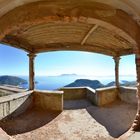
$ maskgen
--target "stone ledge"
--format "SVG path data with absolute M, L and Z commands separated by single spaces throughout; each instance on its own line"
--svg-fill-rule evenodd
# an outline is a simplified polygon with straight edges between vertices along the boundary
M 0 84 L 0 89 L 12 92 L 17 92 L 15 93 L 21 92 L 25 92 L 26 90 L 25 89 L 14 86 L 7 85 L 1 86 Z
M 96 89 L 96 91 L 104 91 L 109 90 L 116 89 L 116 86 L 113 86 L 109 87 L 105 87 Z
M 0 97 L 0 103 L 9 102 L 7 101 L 15 100 L 19 98 L 21 98 L 25 96 L 29 95 L 33 93 L 33 91 L 27 91 L 25 92 L 24 92 L 16 94 L 6 96 Z
M 64 100 L 74 100 L 87 98 L 89 100 L 95 105 L 99 106 L 103 106 L 104 105 L 112 102 L 116 100 L 118 95 L 118 91 L 116 87 L 113 86 L 113 87 L 102 88 L 98 89 L 95 90 L 89 87 L 66 87 L 59 89 L 64 91 Z
M 65 92 L 61 91 L 57 91 L 45 90 L 34 90 L 34 93 L 39 92 L 41 93 L 39 94 L 43 93 L 41 94 L 55 94 L 55 95 L 59 94 L 63 94 Z
M 5 96 L 1 97 L 0 100 L 0 120 L 3 119 L 9 118 L 10 117 L 14 117 L 18 115 L 19 115 L 24 112 L 29 108 L 32 106 L 33 102 L 33 97 L 32 95 L 33 91 L 28 91 L 26 92 L 21 93 Z

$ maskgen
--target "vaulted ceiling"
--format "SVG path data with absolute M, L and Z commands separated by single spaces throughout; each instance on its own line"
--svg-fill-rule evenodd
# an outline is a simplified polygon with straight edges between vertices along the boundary
M 28 52 L 37 53 L 49 51 L 64 50 L 75 50 L 95 52 L 112 56 L 117 56 L 131 54 L 135 53 L 135 50 L 139 48 L 140 36 L 139 21 L 140 23 L 140 5 L 139 0 L 74 0 L 46 0 L 42 1 L 36 0 L 0 0 L 0 39 L 1 43 L 7 44 L 15 47 L 20 48 Z

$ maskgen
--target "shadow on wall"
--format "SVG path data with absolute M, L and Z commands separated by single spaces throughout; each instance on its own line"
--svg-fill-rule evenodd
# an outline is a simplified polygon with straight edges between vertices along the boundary
M 87 110 L 87 114 L 88 114 L 95 120 L 107 129 L 108 133 L 113 137 L 115 137 L 115 138 L 119 136 L 129 129 L 135 117 L 137 106 L 133 104 L 129 104 L 119 100 L 115 100 L 114 102 L 107 105 L 105 105 L 101 107 L 93 106 L 89 100 L 81 98 L 77 100 L 64 100 L 64 109 L 83 109 Z M 40 106 L 35 106 L 29 110 L 18 116 L 14 118 L 10 116 L 14 116 L 21 112 L 21 110 L 25 111 L 35 100 L 32 99 L 32 96 L 26 97 L 25 95 L 25 98 L 17 98 L 20 100 L 16 101 L 15 99 L 10 101 L 12 101 L 16 107 L 19 105 L 19 109 L 18 109 L 10 115 L 8 120 L 4 121 L 0 121 L 0 127 L 1 127 L 10 135 L 14 135 L 32 131 L 45 125 L 52 121 L 53 121 L 57 120 L 55 119 L 60 113 L 61 112 L 51 111 L 49 112 L 48 110 L 40 108 Z M 60 109 L 62 112 L 61 108 L 63 104 L 63 98 L 62 93 L 56 94 L 51 94 L 51 92 L 48 93 L 39 91 L 36 94 L 41 96 L 41 98 L 36 98 L 37 100 L 41 99 L 49 99 L 52 103 L 48 104 L 47 100 L 43 100 L 43 107 L 45 105 L 44 104 L 54 106 L 53 102 L 58 100 L 58 96 L 59 97 L 60 105 Z M 38 101 L 42 106 L 42 100 Z M 78 96 L 79 98 L 79 93 L 81 96 L 81 91 L 80 93 L 78 91 Z M 56 98 L 52 98 L 53 95 L 53 97 L 57 96 Z M 94 95 L 96 94 L 92 93 L 90 94 Z M 19 94 L 15 95 L 19 97 Z M 12 104 L 10 103 L 10 104 L 12 108 Z M 43 97 L 45 96 L 46 98 Z M 20 105 L 18 104 L 21 103 Z M 12 98 L 13 99 L 13 95 Z
M 63 109 L 63 92 L 61 91 L 36 91 L 29 91 L 25 93 L 19 93 L 15 95 L 10 96 L 2 97 L 0 101 L 0 108 L 2 111 L 0 115 L 0 119 L 2 119 L 0 122 L 0 127 L 2 127 L 9 135 L 13 135 L 27 132 L 31 131 L 40 127 L 43 126 L 51 121 L 57 116 L 59 115 L 59 114 Z M 51 112 L 49 111 L 50 109 L 51 111 Z
M 30 93 L 25 94 L 27 93 L 20 93 L 16 94 L 3 97 L 0 98 L 0 119 L 1 121 L 11 118 L 15 117 L 21 114 L 26 111 L 26 110 L 31 108 L 33 104 L 33 97 L 31 93 L 29 92 Z

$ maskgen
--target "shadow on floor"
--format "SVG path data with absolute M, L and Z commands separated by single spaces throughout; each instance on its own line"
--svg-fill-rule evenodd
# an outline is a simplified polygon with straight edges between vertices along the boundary
M 66 110 L 79 109 L 87 108 L 88 107 L 93 105 L 87 100 L 83 99 L 80 100 L 64 100 L 64 109 Z
M 75 118 L 79 117 L 78 120 L 82 117 L 83 117 L 93 122 L 95 121 L 95 126 L 93 125 L 88 129 L 94 129 L 94 127 L 97 127 L 96 123 L 98 123 L 105 127 L 109 134 L 111 136 L 115 138 L 119 136 L 129 129 L 132 123 L 136 113 L 136 108 L 138 107 L 128 104 L 124 103 L 120 101 L 117 101 L 113 103 L 103 107 L 98 107 L 91 105 L 91 103 L 87 100 L 75 100 L 71 101 L 65 101 L 64 103 L 64 107 L 65 111 L 64 112 L 60 114 L 59 112 L 45 112 L 44 110 L 40 110 L 36 108 L 30 110 L 13 119 L 10 119 L 4 122 L 0 121 L 0 127 L 1 127 L 10 135 L 22 134 L 23 133 L 32 131 L 48 124 L 46 127 L 44 132 L 46 133 L 48 126 L 53 125 L 54 128 L 50 131 L 53 131 L 52 134 L 56 133 L 60 129 L 57 125 L 59 124 L 63 129 L 64 125 L 66 130 L 68 126 L 71 131 L 71 127 L 74 127 L 71 123 L 73 124 L 73 120 L 69 120 L 70 116 L 67 117 L 67 113 L 71 115 L 71 111 L 75 113 L 76 113 L 76 116 L 72 119 L 74 119 L 74 125 L 75 123 Z M 57 122 L 61 121 L 62 119 L 62 125 L 60 122 L 60 124 Z M 81 109 L 81 111 L 79 110 L 75 110 L 77 109 Z M 82 127 L 83 129 L 84 127 L 85 123 Z M 68 123 L 63 123 L 66 121 Z M 82 114 L 78 114 L 79 112 Z M 37 131 L 33 132 L 36 133 L 36 132 Z M 82 115 L 84 116 L 80 116 L 81 115 Z M 98 127 L 97 130 L 99 129 Z
M 60 113 L 61 112 L 50 112 L 42 110 L 35 108 L 30 110 L 29 110 L 26 112 L 20 115 L 19 116 L 12 119 L 7 120 L 5 121 L 1 121 L 0 123 L 0 127 L 10 135 L 23 134 L 21 133 L 29 132 L 36 129 L 41 127 L 45 125 L 55 119 Z
M 135 117 L 136 112 L 137 108 L 135 105 L 128 104 L 123 102 L 119 100 L 118 100 L 113 103 L 107 105 L 103 107 L 100 107 L 94 106 L 87 100 L 67 100 L 69 101 L 64 101 L 64 109 L 68 110 L 73 109 L 84 109 L 84 107 L 87 111 L 92 117 L 94 119 L 99 123 L 105 127 L 110 135 L 115 138 L 119 137 L 121 135 L 127 131 L 130 128 Z
M 123 102 L 119 101 L 117 101 L 113 103 L 106 106 L 102 107 L 91 106 L 86 108 L 86 109 L 91 116 L 99 123 L 105 127 L 110 135 L 115 138 L 119 137 L 121 135 L 127 131 L 131 126 L 135 117 L 137 107 L 133 105 L 127 104 Z

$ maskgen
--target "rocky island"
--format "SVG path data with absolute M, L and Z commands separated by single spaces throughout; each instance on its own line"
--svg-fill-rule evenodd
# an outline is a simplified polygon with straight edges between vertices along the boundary
M 82 87 L 86 86 L 90 87 L 94 89 L 106 87 L 115 86 L 115 82 L 113 81 L 105 85 L 100 82 L 99 80 L 95 80 L 83 79 L 78 79 L 73 82 L 65 86 L 66 87 Z M 121 80 L 120 86 L 122 86 L 135 87 L 136 85 L 136 81 L 127 81 L 123 80 L 122 82 Z
M 19 86 L 23 84 L 27 84 L 28 82 L 25 80 L 21 78 L 15 76 L 11 76 L 5 75 L 4 76 L 0 76 L 0 85 L 8 85 Z

